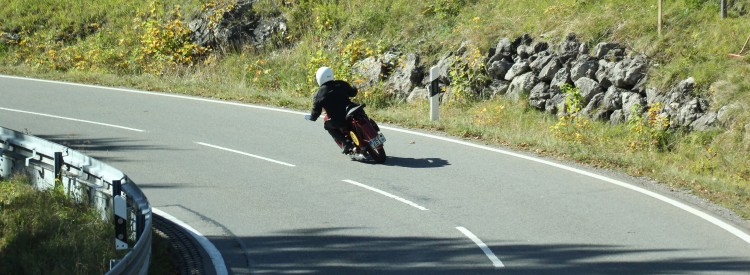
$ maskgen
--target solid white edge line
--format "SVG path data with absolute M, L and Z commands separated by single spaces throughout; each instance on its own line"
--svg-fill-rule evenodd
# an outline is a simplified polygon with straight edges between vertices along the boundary
M 167 219 L 181 227 L 187 230 L 192 237 L 196 239 L 210 257 L 217 275 L 228 275 L 228 270 L 222 256 L 218 249 L 203 235 L 198 231 L 185 223 L 169 214 L 158 209 L 152 207 L 152 213 L 153 213 Z
M 34 115 L 47 117 L 84 123 L 92 124 L 109 127 L 117 128 L 131 131 L 140 132 L 144 132 L 144 130 L 137 129 L 128 127 L 110 124 L 91 121 L 72 118 L 53 115 L 33 112 L 14 109 L 0 107 L 0 110 L 4 110 L 6 111 L 22 113 Z
M 617 180 L 559 164 L 537 158 L 499 149 L 444 137 L 386 126 L 380 126 L 380 128 L 424 137 L 449 142 L 507 155 L 547 165 L 594 178 L 632 190 L 665 202 L 697 216 L 723 229 L 750 244 L 750 234 L 744 232 L 736 227 L 710 215 L 693 207 L 648 190 Z M 132 90 L 128 89 L 107 87 L 75 83 L 19 77 L 12 76 L 0 75 L 0 77 L 6 78 L 68 85 L 101 89 L 105 89 L 133 93 L 184 99 L 259 109 L 271 111 L 295 114 L 305 114 L 307 113 L 278 108 L 259 106 L 247 104 L 184 96 L 169 94 Z
M 32 81 L 45 83 L 60 84 L 81 87 L 100 89 L 113 91 L 117 91 L 138 94 L 164 97 L 182 99 L 227 105 L 265 110 L 295 114 L 305 114 L 307 113 L 291 110 L 286 110 L 281 108 L 247 104 L 243 103 L 223 101 L 214 99 L 196 97 L 172 94 L 135 90 L 131 89 L 110 87 L 76 83 L 60 81 L 39 79 L 4 75 L 0 75 L 0 78 L 6 78 L 11 79 Z
M 380 128 L 444 141 L 498 153 L 547 165 L 564 170 L 593 178 L 619 186 L 651 197 L 669 204 L 701 218 L 723 229 L 750 244 L 750 235 L 734 226 L 715 217 L 693 207 L 655 192 L 607 177 L 564 165 L 541 159 L 499 149 L 444 137 L 421 133 L 413 131 L 384 126 L 380 126 Z
M 342 180 L 342 181 L 361 187 L 380 194 L 390 198 L 394 199 L 411 206 L 423 211 L 427 211 L 428 209 L 415 203 L 405 199 L 389 193 L 373 187 L 368 186 L 364 184 L 351 180 Z
M 234 153 L 251 157 L 283 165 L 291 167 L 296 167 L 296 165 L 287 163 L 264 157 L 244 152 L 227 148 L 201 142 L 195 142 L 196 144 L 221 150 Z
M 495 268 L 504 268 L 505 266 L 501 260 L 492 252 L 490 248 L 475 235 L 467 229 L 463 227 L 456 227 L 456 229 L 463 233 L 467 237 L 473 241 L 485 254 L 490 260 Z

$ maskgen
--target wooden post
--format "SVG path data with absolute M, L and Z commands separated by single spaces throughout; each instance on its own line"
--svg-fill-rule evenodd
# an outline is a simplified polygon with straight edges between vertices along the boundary
M 662 0 L 658 0 L 658 35 L 661 36 L 662 34 Z
M 721 0 L 721 18 L 724 19 L 727 17 L 727 1 L 725 0 Z

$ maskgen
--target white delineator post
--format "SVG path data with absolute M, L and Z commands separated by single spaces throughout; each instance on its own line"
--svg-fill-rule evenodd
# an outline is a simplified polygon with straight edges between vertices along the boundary
M 112 180 L 113 190 L 114 223 L 115 227 L 115 250 L 121 250 L 128 249 L 128 240 L 126 223 L 127 221 L 127 211 L 126 200 L 122 196 L 121 191 L 122 189 L 120 180 Z
M 430 121 L 439 121 L 439 97 L 440 91 L 438 83 L 439 73 L 439 69 L 437 66 L 433 66 L 430 70 L 429 80 L 430 80 L 429 92 L 430 94 Z

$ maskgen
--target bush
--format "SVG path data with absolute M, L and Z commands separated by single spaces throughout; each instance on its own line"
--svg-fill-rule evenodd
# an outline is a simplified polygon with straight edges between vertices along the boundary
M 25 177 L 0 181 L 0 274 L 101 274 L 109 270 L 109 259 L 116 258 L 113 242 L 114 227 L 106 221 L 101 220 L 101 216 L 96 210 L 86 205 L 74 202 L 58 189 L 39 191 L 33 189 Z

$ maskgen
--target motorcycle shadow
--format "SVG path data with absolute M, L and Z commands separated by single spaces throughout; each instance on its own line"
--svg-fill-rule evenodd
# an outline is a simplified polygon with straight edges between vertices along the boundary
M 403 167 L 410 168 L 437 168 L 447 166 L 451 164 L 446 160 L 438 158 L 407 158 L 392 156 L 388 156 L 386 162 L 380 165 L 393 166 Z

